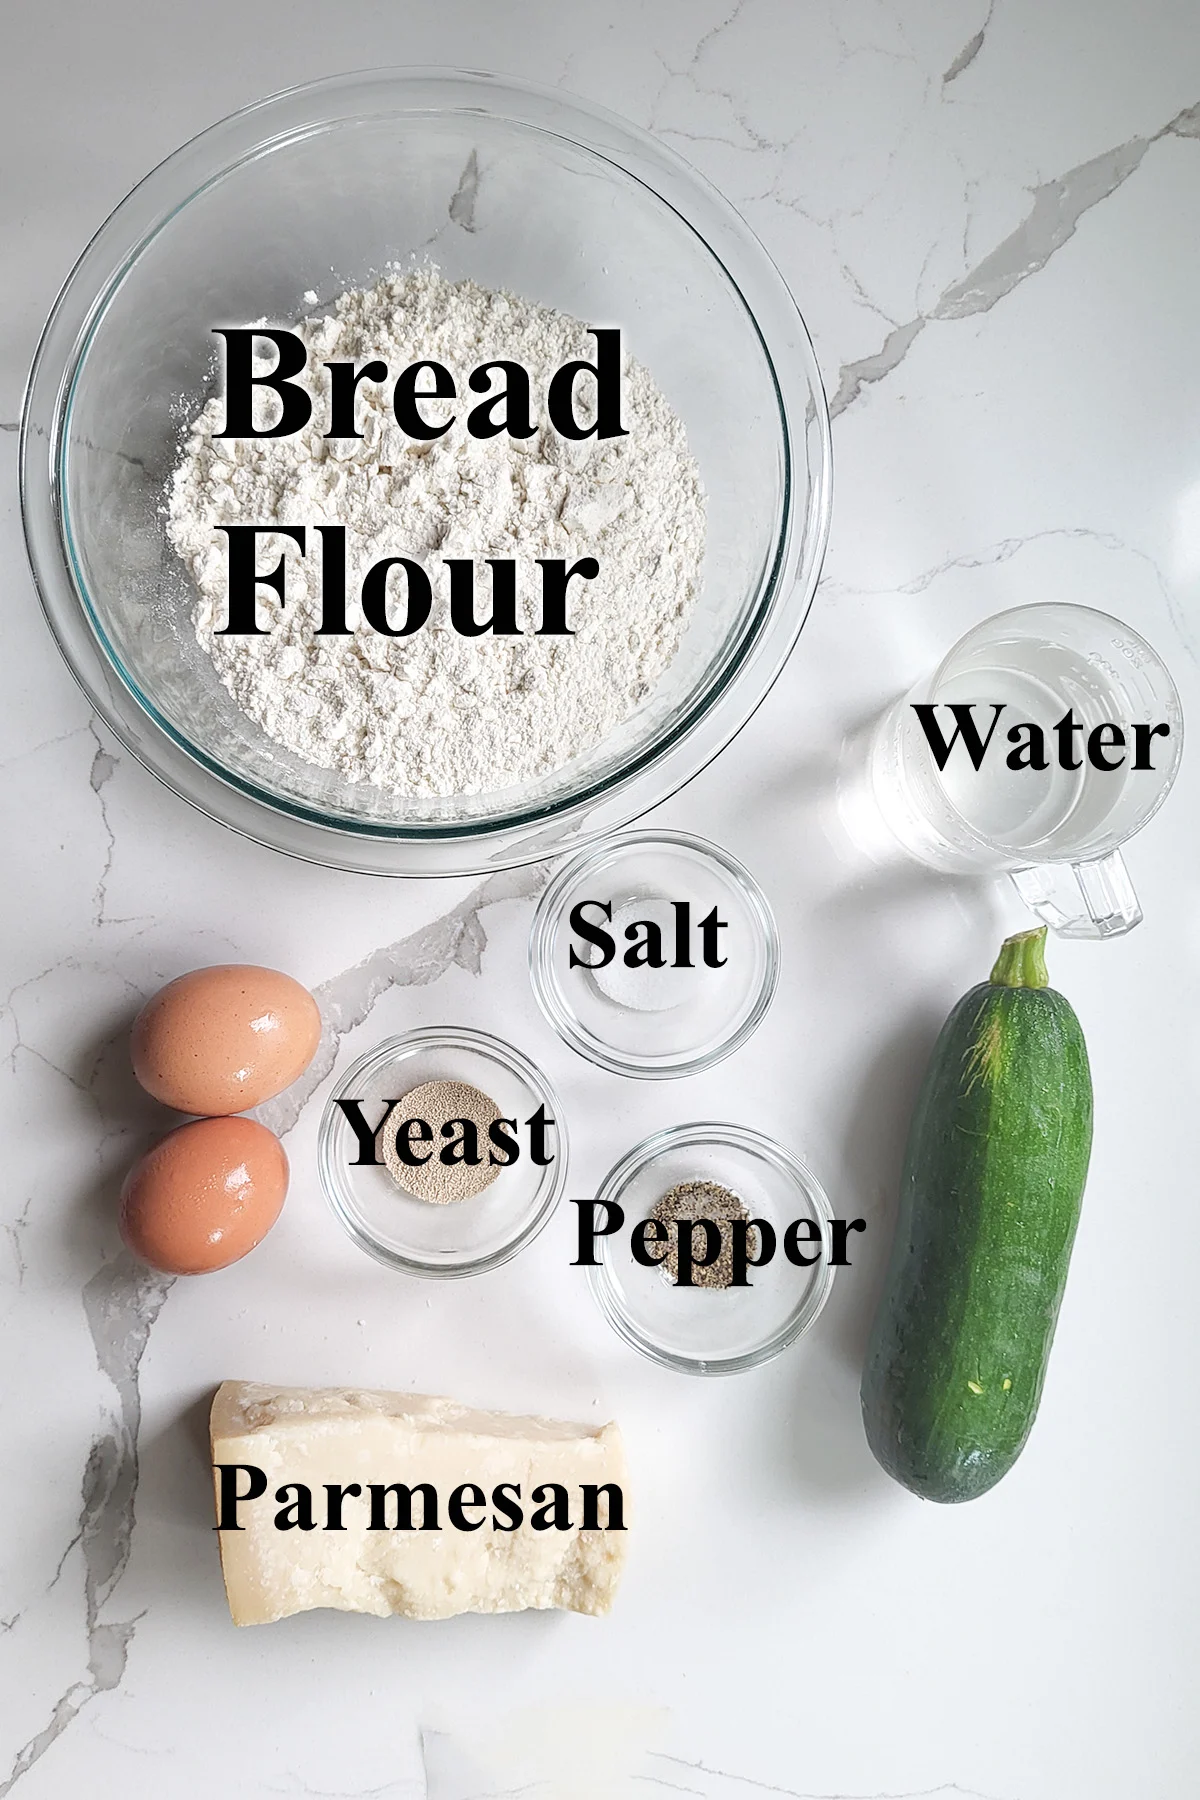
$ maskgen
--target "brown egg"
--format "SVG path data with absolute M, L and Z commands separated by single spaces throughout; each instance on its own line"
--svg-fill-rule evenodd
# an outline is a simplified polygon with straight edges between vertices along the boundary
M 204 1118 L 176 1128 L 151 1148 L 130 1170 L 121 1192 L 120 1232 L 132 1252 L 160 1271 L 176 1275 L 199 1274 L 223 1268 L 243 1257 L 261 1241 L 278 1217 L 287 1191 L 289 1170 L 286 1155 L 277 1137 L 258 1122 L 240 1117 Z
M 139 1013 L 132 1028 L 131 1054 L 134 1072 L 141 1085 L 156 1098 L 179 1111 L 203 1115 L 229 1115 L 247 1110 L 279 1093 L 297 1079 L 311 1061 L 320 1039 L 321 1016 L 312 995 L 286 973 L 251 965 L 219 965 L 186 973 L 160 990 Z

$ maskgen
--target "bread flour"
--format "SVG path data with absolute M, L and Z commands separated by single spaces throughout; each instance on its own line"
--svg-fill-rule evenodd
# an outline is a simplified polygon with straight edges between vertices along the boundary
M 654 689 L 678 648 L 699 584 L 705 544 L 705 502 L 683 426 L 645 368 L 627 357 L 622 370 L 622 438 L 565 440 L 542 417 L 535 437 L 475 440 L 462 425 L 468 402 L 421 402 L 431 423 L 458 416 L 457 426 L 432 443 L 407 439 L 390 411 L 390 383 L 360 385 L 356 439 L 326 439 L 329 360 L 383 358 L 393 376 L 411 362 L 433 358 L 450 369 L 463 395 L 469 370 L 483 360 L 514 359 L 526 367 L 536 403 L 556 369 L 571 358 L 594 360 L 595 344 L 580 321 L 516 297 L 420 269 L 341 296 L 328 316 L 311 318 L 294 328 L 310 350 L 304 383 L 316 401 L 311 422 L 295 435 L 276 439 L 219 439 L 225 409 L 214 399 L 193 422 L 168 497 L 168 533 L 197 585 L 196 633 L 237 706 L 274 740 L 310 763 L 402 795 L 436 797 L 496 790 L 544 776 L 591 748 L 632 714 Z M 260 585 L 257 609 L 264 636 L 216 636 L 226 617 L 227 540 L 217 527 L 234 523 L 307 525 L 311 534 L 306 558 L 284 537 L 259 537 L 259 568 L 286 557 L 287 605 Z M 364 572 L 384 555 L 421 562 L 434 587 L 430 623 L 408 638 L 388 638 L 365 625 L 356 599 Z M 491 585 L 482 558 L 516 558 L 521 636 L 460 637 L 449 625 L 446 557 L 477 559 L 477 612 L 486 617 Z M 348 637 L 315 636 L 320 619 L 320 543 L 313 526 L 346 526 Z M 570 583 L 567 617 L 574 636 L 540 636 L 540 577 L 535 558 L 598 558 L 599 575 Z M 578 411 L 586 419 L 592 382 L 578 382 Z

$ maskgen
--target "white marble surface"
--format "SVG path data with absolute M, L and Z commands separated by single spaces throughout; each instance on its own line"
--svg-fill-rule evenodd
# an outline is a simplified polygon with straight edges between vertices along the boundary
M 1082 1015 L 1094 1059 L 1098 1126 L 1086 1211 L 1041 1421 L 1017 1473 L 964 1509 L 928 1508 L 891 1485 L 868 1457 L 857 1414 L 858 1365 L 913 1084 L 937 1024 L 1021 913 L 1002 886 L 862 868 L 845 849 L 824 805 L 832 756 L 844 731 L 916 676 L 965 626 L 1003 606 L 1049 596 L 1105 605 L 1147 633 L 1196 705 L 1200 547 L 1200 387 L 1195 338 L 1200 171 L 1200 32 L 1191 0 L 741 0 L 524 0 L 161 5 L 58 3 L 10 11 L 5 25 L 0 366 L 5 653 L 0 671 L 0 824 L 5 840 L 0 1086 L 6 1164 L 0 1246 L 5 1472 L 0 1563 L 0 1791 L 28 1800 L 210 1794 L 622 1800 L 640 1794 L 1020 1800 L 1192 1800 L 1197 1762 L 1196 1306 L 1197 779 L 1194 762 L 1129 857 L 1147 922 L 1120 943 L 1054 945 L 1053 972 Z M 79 246 L 131 184 L 184 137 L 270 88 L 368 62 L 467 63 L 566 86 L 651 126 L 720 185 L 769 245 L 809 319 L 835 412 L 836 519 L 826 577 L 800 648 L 768 701 L 731 750 L 658 816 L 713 836 L 750 863 L 776 906 L 786 948 L 780 996 L 758 1036 L 729 1064 L 685 1084 L 623 1083 L 572 1058 L 537 1016 L 523 971 L 532 879 L 385 885 L 286 863 L 188 812 L 96 729 L 42 627 L 21 551 L 13 466 L 21 384 L 39 325 Z M 287 1138 L 295 1187 L 282 1224 L 252 1259 L 216 1278 L 173 1285 L 136 1271 L 119 1251 L 113 1204 L 122 1170 L 161 1123 L 127 1073 L 124 1032 L 141 996 L 184 967 L 232 957 L 280 964 L 316 986 L 339 1024 L 341 1064 L 390 1029 L 452 1019 L 506 1032 L 549 1068 L 570 1112 L 575 1193 L 652 1127 L 721 1115 L 776 1133 L 812 1159 L 840 1209 L 875 1225 L 814 1336 L 765 1371 L 733 1382 L 693 1382 L 655 1370 L 615 1342 L 581 1290 L 565 1212 L 514 1265 L 477 1282 L 430 1290 L 370 1266 L 339 1233 L 316 1188 L 313 1100 Z M 229 1376 L 444 1390 L 483 1404 L 622 1420 L 639 1483 L 639 1527 L 619 1608 L 608 1622 L 535 1615 L 424 1627 L 323 1614 L 239 1634 L 228 1623 L 209 1523 L 202 1420 L 212 1384 Z

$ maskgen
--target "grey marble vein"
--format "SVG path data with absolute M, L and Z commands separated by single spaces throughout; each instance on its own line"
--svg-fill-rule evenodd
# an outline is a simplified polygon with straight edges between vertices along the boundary
M 10 1241 L 17 1274 L 16 1284 L 19 1289 L 24 1285 L 27 1269 L 22 1244 L 24 1232 L 27 1227 L 32 1201 L 31 1195 L 26 1201 L 20 1213 L 14 1222 L 4 1224 L 4 1230 Z
M 694 69 L 701 56 L 707 49 L 714 39 L 731 27 L 739 18 L 744 8 L 745 0 L 736 0 L 735 4 L 725 17 L 720 20 L 699 38 L 688 62 L 687 69 Z
M 961 279 L 946 289 L 931 309 L 892 329 L 877 352 L 842 366 L 830 408 L 831 419 L 839 417 L 858 399 L 865 388 L 887 377 L 901 364 L 927 323 L 954 321 L 988 311 L 1019 285 L 1045 267 L 1055 253 L 1072 238 L 1083 216 L 1119 189 L 1140 166 L 1150 148 L 1167 138 L 1200 139 L 1200 107 L 1199 103 L 1180 112 L 1154 134 L 1136 137 L 1031 190 L 1031 208 L 1023 222 Z
M 88 725 L 79 725 L 58 733 L 47 739 L 41 739 L 27 745 L 23 749 L 0 761 L 0 770 L 6 769 L 82 734 L 90 729 Z
M 1117 190 L 1139 167 L 1153 139 L 1136 139 L 1083 163 L 1065 175 L 1034 188 L 1031 209 L 1023 223 L 962 280 L 945 291 L 929 316 L 938 320 L 960 319 L 988 310 L 1031 275 L 1037 273 L 1074 234 L 1083 215 Z
M 987 31 L 992 19 L 996 0 L 991 0 L 984 19 L 978 31 L 970 38 L 945 71 L 942 77 L 942 85 L 943 89 L 955 81 L 973 64 L 983 47 Z
M 681 1770 L 691 1771 L 705 1779 L 705 1787 L 681 1790 L 703 1796 L 703 1800 L 723 1800 L 726 1790 L 730 1800 L 735 1800 L 734 1792 L 710 1785 L 714 1780 L 720 1783 L 736 1783 L 738 1792 L 775 1795 L 787 1800 L 944 1800 L 1000 1800 L 997 1796 L 984 1794 L 976 1789 L 968 1789 L 955 1782 L 945 1783 L 931 1789 L 858 1793 L 803 1790 L 778 1785 L 710 1767 L 701 1761 L 693 1761 L 658 1752 L 650 1752 L 652 1760 L 669 1763 Z
M 83 1557 L 87 1677 L 70 1685 L 55 1704 L 47 1724 L 22 1747 L 0 1789 L 0 1797 L 10 1793 L 18 1781 L 48 1751 L 83 1707 L 98 1695 L 113 1690 L 122 1678 L 137 1619 L 114 1621 L 101 1616 L 124 1573 L 130 1556 L 138 1475 L 138 1440 L 141 1418 L 139 1371 L 151 1330 L 172 1283 L 171 1278 L 150 1271 L 124 1252 L 96 1272 L 83 1289 L 83 1303 L 100 1371 L 111 1381 L 118 1402 L 107 1429 L 93 1441 L 84 1472 L 77 1539 Z
M 888 334 L 879 350 L 866 357 L 843 366 L 839 372 L 839 385 L 830 403 L 830 417 L 835 420 L 858 398 L 864 387 L 884 379 L 904 360 L 912 344 L 926 326 L 927 319 L 920 317 L 898 326 Z
M 686 64 L 675 67 L 657 50 L 653 53 L 664 72 L 663 79 L 650 104 L 647 120 L 649 130 L 687 142 L 723 144 L 736 149 L 750 148 L 762 152 L 782 152 L 790 148 L 801 135 L 800 129 L 779 140 L 770 139 L 755 128 L 730 90 L 702 82 L 697 73 L 698 62 L 714 40 L 735 24 L 744 10 L 745 0 L 739 0 L 732 10 L 705 33 L 698 41 Z M 660 110 L 672 80 L 685 80 L 697 94 L 723 101 L 742 136 L 743 142 L 719 132 L 695 132 L 659 123 Z
M 1016 536 L 1000 540 L 977 551 L 955 555 L 924 571 L 901 586 L 899 592 L 909 595 L 923 594 L 942 576 L 954 568 L 976 569 L 1005 564 L 1031 543 L 1058 537 L 1095 540 L 1106 548 L 1124 550 L 1131 548 L 1114 534 L 1099 532 L 1085 527 L 1053 527 L 1024 536 Z
M 700 1800 L 704 1800 L 704 1791 L 692 1785 L 668 1780 L 664 1777 L 639 1775 L 633 1778 L 657 1791 L 698 1796 Z
M 508 900 L 533 898 L 548 878 L 545 863 L 487 876 L 459 905 L 405 937 L 372 953 L 368 957 L 313 989 L 322 1013 L 323 1033 L 315 1058 L 303 1077 L 284 1094 L 257 1109 L 255 1116 L 281 1137 L 292 1129 L 304 1105 L 334 1067 L 342 1039 L 366 1019 L 379 997 L 393 986 L 427 986 L 456 965 L 478 975 L 487 938 L 481 915 L 490 906 Z
M 97 746 L 89 774 L 89 782 L 93 792 L 98 794 L 110 779 L 118 766 L 118 759 L 110 752 L 103 748 L 93 723 L 89 728 L 96 742 Z
M 89 784 L 97 799 L 106 840 L 104 864 L 93 891 L 93 898 L 95 909 L 93 923 L 99 929 L 106 922 L 107 888 L 115 850 L 115 835 L 109 817 L 103 790 L 118 766 L 118 759 L 105 748 L 93 719 L 89 724 L 89 730 L 96 746 L 89 772 Z
M 7 1017 L 11 1023 L 13 1038 L 6 1060 L 10 1071 L 16 1072 L 18 1051 L 33 1057 L 74 1085 L 78 1085 L 68 1071 L 60 1067 L 33 1046 L 26 1043 L 22 1035 L 18 1012 L 15 1004 L 18 995 L 36 986 L 62 966 L 72 966 L 69 956 L 47 966 L 14 986 L 0 1004 L 0 1017 Z
M 1006 563 L 1032 543 L 1058 538 L 1093 542 L 1103 549 L 1129 555 L 1144 563 L 1152 572 L 1182 646 L 1193 663 L 1200 661 L 1200 656 L 1190 615 L 1178 598 L 1157 560 L 1145 550 L 1113 533 L 1086 526 L 1050 527 L 1030 534 L 1003 539 L 976 551 L 953 556 L 925 571 L 900 587 L 899 592 L 912 595 L 923 593 L 940 577 L 955 568 L 977 569 Z
M 475 213 L 480 180 L 480 174 L 476 149 L 472 148 L 460 177 L 458 186 L 449 203 L 449 219 L 471 234 L 476 230 Z
M 873 1793 L 821 1792 L 761 1780 L 684 1757 L 647 1749 L 638 1756 L 638 1769 L 624 1768 L 621 1792 L 633 1784 L 649 1794 L 685 1794 L 700 1800 L 753 1800 L 753 1796 L 778 1796 L 782 1800 L 1000 1800 L 996 1797 L 952 1781 L 921 1790 L 890 1790 Z M 517 1787 L 496 1787 L 478 1760 L 479 1745 L 468 1735 L 421 1728 L 419 1739 L 428 1800 L 521 1800 L 525 1796 L 545 1795 L 548 1799 L 559 1790 L 550 1767 L 528 1768 L 525 1779 Z

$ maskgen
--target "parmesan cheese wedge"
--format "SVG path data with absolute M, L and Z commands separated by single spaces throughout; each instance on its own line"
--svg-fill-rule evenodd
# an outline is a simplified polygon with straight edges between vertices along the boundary
M 625 1559 L 627 1470 L 620 1433 L 612 1422 L 597 1429 L 539 1418 L 476 1411 L 447 1399 L 356 1389 L 281 1388 L 227 1381 L 215 1393 L 210 1424 L 218 1535 L 226 1594 L 237 1625 L 268 1622 L 317 1607 L 430 1620 L 466 1613 L 559 1608 L 602 1615 L 611 1607 Z

